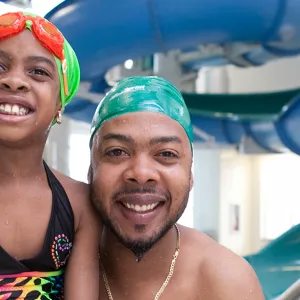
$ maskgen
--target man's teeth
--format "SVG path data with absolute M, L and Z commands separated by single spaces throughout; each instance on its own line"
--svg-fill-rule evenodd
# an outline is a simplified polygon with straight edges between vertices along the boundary
M 155 203 L 146 205 L 135 205 L 127 203 L 124 203 L 126 207 L 137 212 L 144 212 L 152 210 L 157 206 L 158 206 L 159 202 Z
M 0 113 L 3 113 L 11 115 L 18 115 L 22 116 L 28 114 L 29 110 L 26 108 L 17 104 L 12 104 L 14 105 L 8 104 L 1 104 L 0 107 Z

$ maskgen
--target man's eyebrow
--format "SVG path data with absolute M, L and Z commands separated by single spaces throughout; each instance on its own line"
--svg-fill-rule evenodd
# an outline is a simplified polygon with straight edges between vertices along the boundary
M 56 68 L 56 67 L 52 60 L 49 59 L 43 56 L 30 56 L 25 60 L 30 61 L 43 62 L 48 64 L 49 65 L 54 69 Z
M 177 136 L 162 136 L 158 137 L 155 137 L 150 140 L 150 145 L 166 143 L 178 143 L 178 144 L 182 143 L 182 140 Z
M 182 140 L 177 136 L 159 136 L 151 139 L 149 143 L 151 145 L 166 143 L 178 143 L 178 144 L 182 143 Z M 113 133 L 111 133 L 104 135 L 103 138 L 104 141 L 113 140 L 117 140 L 119 141 L 133 144 L 134 143 L 134 139 L 129 135 Z
M 134 143 L 134 142 L 133 138 L 129 135 L 120 134 L 116 133 L 110 133 L 103 136 L 103 138 L 104 141 L 112 140 L 116 140 L 128 143 Z

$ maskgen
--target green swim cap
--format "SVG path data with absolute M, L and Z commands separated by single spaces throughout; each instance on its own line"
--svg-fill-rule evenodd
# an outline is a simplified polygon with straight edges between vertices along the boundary
M 154 76 L 134 76 L 122 80 L 113 88 L 109 91 L 99 104 L 97 108 L 92 121 L 91 130 L 90 147 L 92 146 L 92 142 L 95 134 L 102 124 L 107 121 L 121 115 L 136 112 L 155 112 L 163 114 L 177 121 L 184 129 L 190 141 L 193 150 L 193 130 L 188 109 L 180 92 L 173 84 L 162 78 Z
M 80 68 L 78 60 L 76 55 L 74 51 L 64 36 L 64 53 L 67 63 L 66 75 L 67 79 L 69 94 L 67 95 L 65 94 L 62 67 L 62 63 L 60 59 L 54 56 L 56 63 L 59 75 L 60 83 L 60 96 L 61 100 L 62 110 L 64 110 L 65 106 L 69 103 L 78 90 L 80 82 Z M 32 31 L 32 25 L 31 21 L 26 21 L 26 28 Z M 35 17 L 41 17 L 35 14 L 27 12 L 21 12 L 25 15 L 29 15 Z

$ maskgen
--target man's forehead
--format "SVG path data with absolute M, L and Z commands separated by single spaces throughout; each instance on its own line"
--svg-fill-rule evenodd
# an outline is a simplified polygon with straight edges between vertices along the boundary
M 167 132 L 172 135 L 186 135 L 185 131 L 181 125 L 176 121 L 169 117 L 160 113 L 148 112 L 140 112 L 136 113 L 131 113 L 122 115 L 107 121 L 99 128 L 102 134 L 107 132 L 114 131 L 125 132 L 125 133 L 129 131 L 133 133 L 141 133 L 150 135 L 151 133 L 156 134 L 157 129 L 161 132 Z
M 129 113 L 118 116 L 111 119 L 103 123 L 102 126 L 105 128 L 109 128 L 117 126 L 117 127 L 124 126 L 122 127 L 129 126 L 134 126 L 141 127 L 141 125 L 152 127 L 159 126 L 168 126 L 172 127 L 176 130 L 183 129 L 181 125 L 176 121 L 168 116 L 161 113 L 153 112 L 132 112 L 134 113 Z
M 150 112 L 141 112 L 137 113 L 132 113 L 117 117 L 107 121 L 101 125 L 96 135 L 96 139 L 100 139 L 102 141 L 115 139 L 132 141 L 137 140 L 142 140 L 149 143 L 154 143 L 153 141 L 167 142 L 186 143 L 189 145 L 189 140 L 184 129 L 178 122 L 163 114 Z

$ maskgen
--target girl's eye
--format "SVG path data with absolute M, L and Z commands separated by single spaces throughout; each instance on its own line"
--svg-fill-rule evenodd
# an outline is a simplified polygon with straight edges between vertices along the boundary
M 50 76 L 48 72 L 43 69 L 39 68 L 34 68 L 36 69 L 32 69 L 29 73 L 34 75 L 43 76 Z

